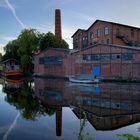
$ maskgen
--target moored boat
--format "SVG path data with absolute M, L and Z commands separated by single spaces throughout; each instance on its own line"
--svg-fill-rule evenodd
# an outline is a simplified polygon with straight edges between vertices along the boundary
M 20 69 L 16 69 L 18 70 L 12 70 L 4 71 L 3 74 L 5 76 L 22 76 L 23 75 L 23 71 Z
M 23 70 L 20 68 L 19 62 L 15 59 L 9 59 L 5 61 L 3 61 L 3 65 L 2 76 L 10 77 L 11 76 L 23 76 L 24 74 Z
M 83 74 L 81 75 L 80 75 L 76 77 L 69 77 L 69 81 L 75 83 L 81 83 L 90 84 L 95 83 L 99 83 L 99 79 L 98 78 L 93 76 L 94 75 L 87 75 Z

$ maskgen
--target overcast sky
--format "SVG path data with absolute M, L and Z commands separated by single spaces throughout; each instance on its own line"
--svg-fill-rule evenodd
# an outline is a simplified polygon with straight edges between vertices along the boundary
M 54 33 L 54 19 L 55 9 L 61 9 L 62 23 L 62 28 L 63 38 L 67 41 L 70 46 L 71 49 L 72 47 L 72 41 L 71 37 L 74 32 L 79 28 L 83 29 L 87 29 L 96 19 L 104 20 L 124 24 L 140 27 L 140 0 L 0 0 L 0 19 L 1 17 L 0 24 L 0 46 L 7 44 L 7 42 L 16 38 L 20 33 L 22 29 L 27 28 L 35 28 L 41 32 L 48 33 L 46 32 L 50 31 Z M 0 47 L 0 52 L 2 52 L 2 47 Z

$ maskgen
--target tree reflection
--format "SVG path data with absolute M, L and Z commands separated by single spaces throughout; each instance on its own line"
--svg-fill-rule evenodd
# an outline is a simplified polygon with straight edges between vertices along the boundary
M 36 99 L 33 98 L 34 93 L 30 83 L 28 82 L 23 82 L 23 83 L 20 87 L 18 92 L 14 93 L 13 94 L 13 90 L 10 94 L 10 89 L 6 90 L 3 91 L 8 94 L 7 95 L 5 98 L 6 101 L 11 105 L 15 106 L 17 110 L 19 110 L 24 119 L 28 120 L 32 120 L 34 121 L 38 119 L 41 115 L 46 116 L 44 115 L 49 115 L 49 116 L 53 115 L 56 111 L 56 109 L 55 108 L 51 108 L 45 107 Z

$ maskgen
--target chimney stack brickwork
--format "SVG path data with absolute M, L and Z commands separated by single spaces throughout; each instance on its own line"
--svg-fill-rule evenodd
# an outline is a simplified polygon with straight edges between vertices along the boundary
M 62 35 L 60 34 L 62 34 L 61 29 L 61 13 L 60 9 L 56 9 L 55 12 L 55 35 L 58 40 L 61 40 L 62 39 Z

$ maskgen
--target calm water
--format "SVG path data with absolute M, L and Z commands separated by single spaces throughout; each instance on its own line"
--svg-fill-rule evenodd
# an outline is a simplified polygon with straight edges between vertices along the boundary
M 132 134 L 136 136 L 140 136 L 140 132 L 138 132 L 138 127 L 140 127 L 140 84 L 102 83 L 98 85 L 85 85 L 73 84 L 60 80 L 36 79 L 32 82 L 14 81 L 9 81 L 5 80 L 1 82 L 0 87 L 0 139 L 5 140 L 78 140 L 78 135 L 80 140 L 80 135 L 83 139 L 87 139 L 90 137 L 95 140 L 119 140 L 121 137 L 116 136 L 116 134 L 128 133 Z M 83 126 L 84 122 L 86 124 Z

